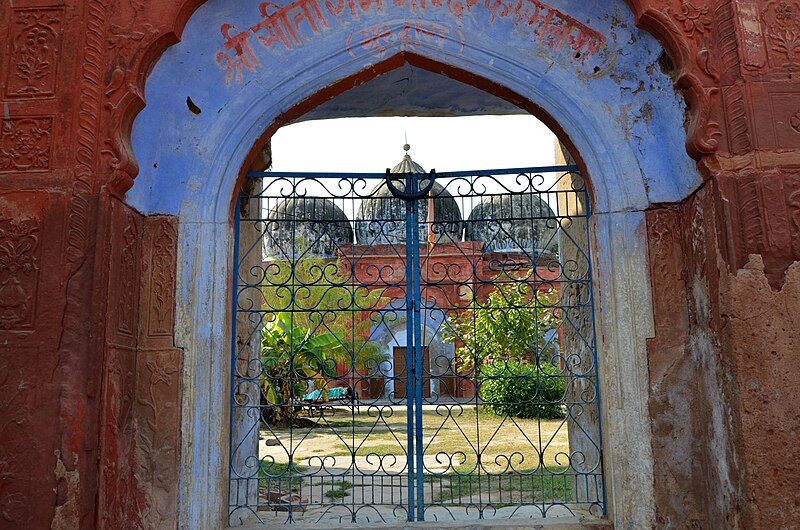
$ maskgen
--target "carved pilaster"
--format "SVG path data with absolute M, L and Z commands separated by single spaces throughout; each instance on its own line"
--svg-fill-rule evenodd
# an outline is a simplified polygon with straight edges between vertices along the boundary
M 143 502 L 140 512 L 143 528 L 172 528 L 176 527 L 177 501 L 177 488 L 180 464 L 180 410 L 183 351 L 174 347 L 175 283 L 177 272 L 177 223 L 174 218 L 163 216 L 146 217 L 144 223 L 140 305 L 139 342 L 137 354 L 136 414 L 137 422 L 135 467 Z

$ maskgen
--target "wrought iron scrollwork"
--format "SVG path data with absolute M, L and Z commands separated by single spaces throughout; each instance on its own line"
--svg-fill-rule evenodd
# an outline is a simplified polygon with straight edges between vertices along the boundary
M 605 513 L 591 255 L 589 244 L 589 195 L 577 167 L 558 167 L 422 174 L 252 173 L 237 205 L 232 306 L 229 516 L 231 525 L 249 521 L 332 524 L 546 517 Z

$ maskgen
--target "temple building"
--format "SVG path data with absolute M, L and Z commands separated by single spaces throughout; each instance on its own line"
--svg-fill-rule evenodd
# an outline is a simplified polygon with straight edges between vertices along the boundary
M 472 296 L 484 300 L 494 289 L 494 280 L 501 274 L 529 274 L 531 284 L 543 292 L 559 289 L 562 270 L 558 257 L 558 234 L 561 221 L 538 193 L 512 194 L 500 187 L 481 197 L 462 198 L 462 203 L 468 210 L 465 216 L 453 195 L 440 182 L 434 182 L 426 199 L 418 202 L 423 336 L 425 381 L 422 394 L 466 398 L 475 394 L 474 384 L 457 383 L 453 372 L 455 345 L 443 340 L 442 333 L 448 313 L 466 308 Z M 385 361 L 368 372 L 343 380 L 343 384 L 353 386 L 362 398 L 405 399 L 405 388 L 398 388 L 398 373 L 404 371 L 407 343 L 404 298 L 406 288 L 406 202 L 392 193 L 385 181 L 381 180 L 362 196 L 337 199 L 290 197 L 282 200 L 268 211 L 266 225 L 264 271 L 271 270 L 270 262 L 284 267 L 295 266 L 307 258 L 336 263 L 338 277 L 348 284 L 380 292 L 386 303 L 381 317 L 370 332 L 369 340 L 381 346 Z M 402 177 L 407 174 L 428 175 L 427 171 L 412 159 L 406 143 L 403 159 L 389 171 L 398 177 L 397 188 L 404 189 Z M 349 220 L 343 210 L 336 202 L 358 202 L 354 220 Z M 339 366 L 339 376 L 354 376 L 344 364 Z M 331 275 L 330 269 L 315 275 L 314 281 L 324 282 L 325 274 Z M 467 186 L 470 182 L 457 180 L 448 186 Z

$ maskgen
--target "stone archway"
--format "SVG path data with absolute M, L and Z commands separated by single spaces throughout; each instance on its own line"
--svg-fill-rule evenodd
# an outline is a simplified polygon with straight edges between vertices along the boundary
M 225 520 L 227 409 L 223 407 L 228 391 L 228 272 L 231 250 L 231 205 L 254 148 L 280 126 L 331 96 L 409 61 L 491 91 L 538 114 L 562 132 L 562 138 L 579 154 L 593 188 L 595 268 L 600 287 L 598 297 L 606 472 L 611 516 L 620 528 L 651 526 L 654 516 L 651 437 L 647 406 L 646 339 L 653 334 L 643 211 L 652 203 L 682 201 L 700 184 L 700 177 L 684 150 L 683 107 L 668 78 L 658 72 L 656 64 L 661 51 L 653 39 L 634 29 L 629 11 L 621 1 L 609 2 L 602 12 L 583 2 L 561 0 L 553 7 L 534 0 L 517 12 L 504 2 L 470 3 L 325 3 L 299 0 L 273 12 L 215 0 L 205 4 L 189 19 L 182 42 L 164 53 L 147 82 L 147 108 L 138 116 L 133 131 L 133 149 L 142 170 L 126 201 L 145 214 L 175 214 L 179 221 L 176 345 L 185 348 L 179 524 L 191 528 L 217 527 Z

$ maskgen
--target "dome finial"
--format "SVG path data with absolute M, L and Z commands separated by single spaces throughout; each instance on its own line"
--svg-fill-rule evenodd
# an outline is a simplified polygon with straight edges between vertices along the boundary
M 404 138 L 405 142 L 403 146 L 404 151 L 407 153 L 410 151 L 411 146 L 409 145 L 407 135 L 407 131 L 404 131 Z

